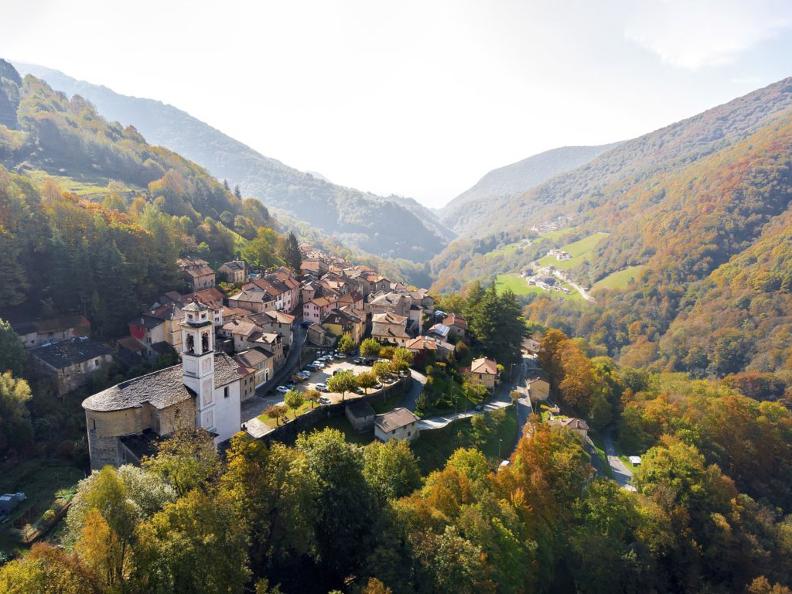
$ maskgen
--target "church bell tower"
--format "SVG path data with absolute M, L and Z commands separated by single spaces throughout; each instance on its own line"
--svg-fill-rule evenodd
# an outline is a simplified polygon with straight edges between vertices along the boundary
M 196 402 L 197 425 L 210 431 L 215 430 L 214 373 L 214 329 L 209 310 L 206 306 L 193 301 L 182 309 L 184 316 L 181 326 L 182 338 L 182 353 L 183 383 L 197 395 Z

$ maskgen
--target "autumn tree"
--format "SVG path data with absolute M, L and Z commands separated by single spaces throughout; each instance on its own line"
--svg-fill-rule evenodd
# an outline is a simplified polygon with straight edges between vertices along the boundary
M 360 346 L 360 352 L 361 356 L 369 358 L 378 356 L 381 348 L 381 346 L 379 342 L 372 338 L 368 338 L 363 340 Z
M 356 346 L 354 341 L 350 333 L 344 333 L 340 338 L 338 344 L 338 350 L 345 354 L 349 354 L 355 351 Z
M 337 373 L 328 379 L 327 384 L 329 390 L 333 392 L 342 393 L 342 401 L 345 400 L 346 392 L 354 390 L 357 385 L 356 379 L 354 373 L 350 370 L 344 370 Z
M 357 387 L 363 389 L 366 394 L 368 394 L 368 390 L 375 387 L 377 383 L 377 378 L 375 374 L 371 371 L 366 371 L 360 373 L 355 376 L 356 382 Z
M 152 457 L 145 458 L 142 462 L 144 468 L 162 477 L 175 488 L 179 495 L 185 495 L 188 491 L 198 488 L 205 488 L 217 478 L 221 468 L 220 461 L 211 435 L 203 429 L 194 430 L 180 430 L 167 439 L 158 442 L 156 454 Z
M 10 370 L 0 374 L 0 453 L 12 449 L 25 448 L 31 444 L 33 436 L 33 428 L 29 410 L 27 404 L 32 397 L 30 387 L 24 379 L 16 379 Z
M 405 496 L 420 486 L 420 471 L 414 455 L 408 443 L 402 440 L 391 440 L 383 444 L 376 442 L 364 449 L 364 459 L 363 474 L 367 482 L 373 489 L 383 504 L 389 499 Z
M 305 400 L 303 393 L 297 390 L 289 390 L 284 397 L 284 402 L 288 408 L 296 414 L 297 409 L 304 404 Z

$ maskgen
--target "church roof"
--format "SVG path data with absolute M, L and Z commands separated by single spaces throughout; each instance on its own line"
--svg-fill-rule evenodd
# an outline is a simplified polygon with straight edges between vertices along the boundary
M 183 383 L 183 372 L 181 363 L 173 366 L 122 382 L 86 398 L 82 404 L 83 408 L 99 412 L 106 412 L 139 407 L 146 403 L 158 409 L 163 409 L 193 397 L 195 393 Z M 214 389 L 218 388 L 238 380 L 245 374 L 240 373 L 239 364 L 226 354 L 215 354 L 214 365 Z

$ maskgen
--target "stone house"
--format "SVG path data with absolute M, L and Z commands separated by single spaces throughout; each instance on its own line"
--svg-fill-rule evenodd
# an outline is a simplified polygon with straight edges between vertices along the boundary
M 275 368 L 274 357 L 269 353 L 260 348 L 253 348 L 241 352 L 234 356 L 234 359 L 242 365 L 246 367 L 254 370 L 253 385 L 254 390 L 267 382 L 273 377 Z M 243 397 L 243 400 L 247 398 Z
M 92 340 L 86 337 L 74 337 L 66 340 L 41 346 L 31 350 L 30 354 L 38 371 L 53 380 L 59 395 L 61 396 L 86 384 L 93 375 L 109 366 L 112 362 L 112 350 L 104 344 Z
M 375 294 L 371 296 L 365 310 L 373 315 L 385 313 L 392 313 L 408 318 L 412 301 L 410 297 L 399 293 L 390 292 Z
M 582 440 L 586 441 L 589 428 L 585 420 L 569 417 L 557 417 L 553 416 L 548 422 L 551 426 L 564 428 L 569 430 L 579 436 Z
M 467 321 L 459 315 L 454 313 L 451 313 L 446 316 L 442 322 L 443 325 L 449 328 L 449 333 L 448 338 L 455 342 L 466 337 L 467 329 Z
M 262 313 L 252 315 L 249 319 L 265 332 L 269 332 L 279 334 L 282 338 L 283 345 L 288 347 L 292 344 L 293 334 L 292 328 L 296 317 L 283 311 L 270 310 Z
M 332 334 L 337 337 L 341 336 L 345 333 L 349 333 L 356 344 L 359 344 L 362 339 L 365 328 L 365 321 L 347 309 L 336 309 L 327 314 L 323 319 L 321 325 Z
M 448 361 L 453 353 L 455 349 L 454 345 L 437 338 L 426 336 L 419 336 L 410 340 L 405 344 L 405 348 L 413 352 L 415 364 L 421 366 L 436 360 Z
M 64 315 L 40 320 L 24 321 L 12 321 L 11 324 L 13 329 L 27 349 L 35 348 L 44 344 L 63 341 L 73 337 L 90 335 L 91 324 L 83 315 Z
M 483 357 L 472 361 L 470 369 L 466 373 L 467 379 L 474 384 L 481 385 L 491 391 L 494 390 L 497 380 L 498 373 L 497 364 L 494 360 Z
M 234 260 L 232 261 L 226 262 L 219 267 L 218 272 L 222 275 L 226 282 L 233 284 L 240 284 L 245 282 L 247 269 L 246 268 L 246 263 L 241 260 Z
M 321 347 L 325 347 L 332 346 L 337 338 L 319 324 L 317 323 L 312 323 L 307 330 L 307 339 L 310 344 Z
M 260 313 L 272 309 L 277 309 L 276 297 L 265 291 L 259 290 L 250 290 L 244 289 L 228 299 L 228 305 L 231 307 L 244 309 L 256 313 Z
M 550 384 L 545 380 L 539 377 L 535 377 L 527 381 L 527 390 L 532 402 L 545 401 L 549 398 L 550 390 Z
M 336 302 L 326 297 L 317 297 L 303 305 L 303 319 L 308 322 L 320 324 L 323 317 L 336 308 Z
M 374 423 L 375 431 L 375 437 L 381 441 L 386 442 L 392 439 L 400 439 L 412 441 L 420 435 L 417 426 L 418 419 L 412 412 L 405 408 L 396 408 L 387 413 L 376 415 Z
M 205 260 L 197 258 L 179 258 L 177 263 L 184 279 L 192 291 L 197 291 L 215 286 L 215 273 Z
M 371 336 L 383 343 L 392 344 L 398 346 L 405 346 L 410 337 L 406 330 L 407 321 L 407 317 L 388 312 L 386 313 L 374 314 L 372 317 L 372 327 Z

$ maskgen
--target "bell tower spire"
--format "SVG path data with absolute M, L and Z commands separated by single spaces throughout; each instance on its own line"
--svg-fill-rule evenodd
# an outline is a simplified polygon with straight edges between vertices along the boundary
M 194 301 L 182 309 L 184 316 L 181 326 L 182 338 L 182 357 L 183 379 L 184 384 L 196 394 L 196 425 L 211 431 L 215 429 L 214 398 L 214 332 L 213 323 L 207 307 Z

